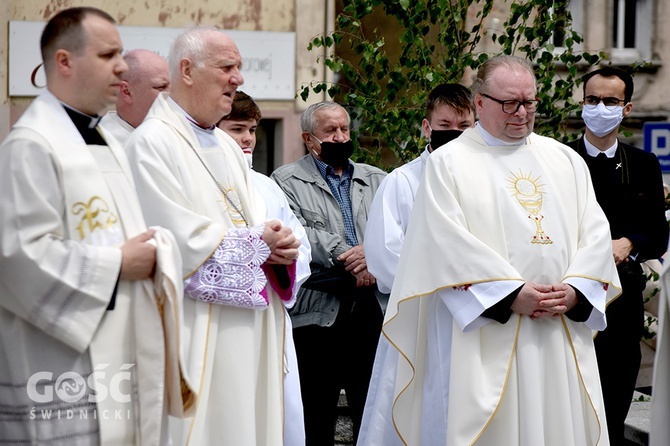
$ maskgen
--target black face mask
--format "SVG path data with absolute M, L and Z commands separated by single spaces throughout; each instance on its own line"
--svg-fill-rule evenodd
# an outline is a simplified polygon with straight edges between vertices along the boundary
M 349 140 L 341 143 L 333 142 L 321 142 L 315 137 L 321 146 L 320 158 L 324 162 L 335 168 L 343 168 L 348 165 L 348 161 L 354 150 L 353 141 Z
M 430 143 L 431 149 L 435 150 L 445 144 L 460 136 L 464 132 L 460 130 L 431 130 Z

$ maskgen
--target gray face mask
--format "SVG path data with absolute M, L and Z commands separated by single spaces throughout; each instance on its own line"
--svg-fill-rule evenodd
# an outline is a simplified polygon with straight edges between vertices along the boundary
M 595 108 L 591 108 L 584 106 L 582 109 L 582 119 L 589 130 L 598 137 L 603 137 L 609 134 L 619 126 L 623 118 L 623 106 L 617 106 L 612 110 L 608 109 L 601 101 Z

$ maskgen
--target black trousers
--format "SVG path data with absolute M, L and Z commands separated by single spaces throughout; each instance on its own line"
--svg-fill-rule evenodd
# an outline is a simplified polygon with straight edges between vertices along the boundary
M 306 446 L 332 446 L 334 442 L 335 426 L 337 419 L 337 405 L 341 389 L 345 389 L 348 404 L 353 422 L 354 440 L 356 440 L 359 432 L 376 350 L 383 320 L 381 309 L 374 294 L 370 293 L 354 299 L 343 299 L 336 320 L 331 327 L 323 327 L 315 325 L 294 328 L 293 333 L 296 348 L 305 418 Z
M 644 312 L 642 290 L 644 283 L 644 277 L 640 274 L 624 271 L 619 267 L 619 273 L 622 283 L 623 293 L 606 308 L 607 327 L 604 331 L 599 333 L 594 340 L 604 401 L 611 446 L 618 446 L 626 444 L 624 437 L 625 420 L 629 410 L 641 361 L 640 341 L 642 336 L 644 320 Z

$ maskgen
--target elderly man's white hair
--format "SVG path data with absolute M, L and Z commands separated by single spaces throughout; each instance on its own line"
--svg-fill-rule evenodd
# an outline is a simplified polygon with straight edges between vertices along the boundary
M 302 114 L 300 119 L 302 131 L 313 134 L 316 130 L 316 120 L 315 113 L 321 110 L 341 109 L 345 111 L 348 124 L 350 124 L 351 119 L 347 110 L 338 103 L 327 101 L 317 103 L 313 104 L 306 109 Z
M 205 58 L 205 48 L 208 37 L 214 32 L 219 32 L 218 29 L 212 26 L 198 26 L 187 29 L 176 38 L 171 47 L 168 58 L 171 79 L 177 79 L 180 74 L 180 62 L 184 59 L 188 59 L 196 66 L 201 67 Z

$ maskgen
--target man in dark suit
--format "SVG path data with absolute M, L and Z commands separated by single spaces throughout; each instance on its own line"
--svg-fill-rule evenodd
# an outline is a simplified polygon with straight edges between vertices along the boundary
M 643 290 L 646 282 L 639 263 L 649 259 L 659 258 L 666 250 L 668 239 L 668 224 L 665 218 L 662 176 L 659 163 L 655 155 L 618 141 L 617 136 L 622 119 L 631 112 L 633 105 L 631 101 L 634 87 L 631 75 L 620 69 L 606 67 L 586 74 L 583 78 L 584 98 L 582 104 L 582 117 L 586 125 L 585 136 L 568 144 L 580 153 L 588 164 L 598 203 L 604 211 L 610 224 L 613 252 L 624 292 L 606 308 L 607 328 L 596 336 L 595 343 L 611 445 L 615 446 L 624 444 L 624 423 L 631 403 L 641 359 L 640 342 L 643 331 Z

